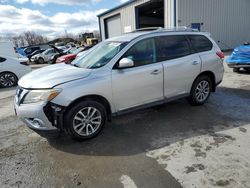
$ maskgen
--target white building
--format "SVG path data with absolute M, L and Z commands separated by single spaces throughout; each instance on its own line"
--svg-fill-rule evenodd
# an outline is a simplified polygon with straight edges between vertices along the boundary
M 209 32 L 211 33 L 213 38 L 217 41 L 222 49 L 231 49 L 245 42 L 250 42 L 250 0 L 131 0 L 119 6 L 105 12 L 99 15 L 99 22 L 102 40 L 125 33 L 133 31 L 133 30 L 148 27 L 164 27 L 171 28 L 169 27 L 187 26 Z

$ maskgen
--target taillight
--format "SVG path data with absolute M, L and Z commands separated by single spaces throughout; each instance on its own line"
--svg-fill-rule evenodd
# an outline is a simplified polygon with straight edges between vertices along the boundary
M 220 59 L 224 59 L 225 57 L 224 53 L 222 52 L 218 52 L 216 53 L 217 55 Z

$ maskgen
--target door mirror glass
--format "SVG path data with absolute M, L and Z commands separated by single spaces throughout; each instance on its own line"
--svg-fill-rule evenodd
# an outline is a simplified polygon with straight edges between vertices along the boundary
M 129 68 L 134 66 L 134 64 L 133 60 L 132 60 L 128 58 L 124 58 L 120 60 L 119 63 L 118 68 Z

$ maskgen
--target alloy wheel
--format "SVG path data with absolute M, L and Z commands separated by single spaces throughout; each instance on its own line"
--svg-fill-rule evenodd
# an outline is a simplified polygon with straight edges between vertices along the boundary
M 14 75 L 11 73 L 4 73 L 0 75 L 0 85 L 2 85 L 4 87 L 11 87 L 15 85 L 16 83 L 16 79 L 15 75 Z
M 208 97 L 210 93 L 210 86 L 208 81 L 204 80 L 200 82 L 197 86 L 195 90 L 195 96 L 198 101 L 201 102 L 205 101 Z
M 86 107 L 77 112 L 73 119 L 73 128 L 76 133 L 82 136 L 90 136 L 94 134 L 98 129 L 100 126 L 102 122 L 102 118 L 101 113 L 97 108 L 91 107 Z

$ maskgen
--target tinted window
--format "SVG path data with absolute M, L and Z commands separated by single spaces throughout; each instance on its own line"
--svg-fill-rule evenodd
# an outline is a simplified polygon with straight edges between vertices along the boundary
M 162 37 L 157 37 L 157 44 L 156 42 L 157 48 L 157 57 L 158 61 L 164 61 L 177 58 L 183 57 L 191 54 L 189 43 L 185 36 L 160 36 Z
M 188 37 L 190 40 L 192 45 L 197 52 L 211 51 L 210 50 L 212 49 L 213 45 L 211 41 L 206 37 L 202 35 L 189 35 Z
M 148 39 L 147 39 L 140 41 L 130 48 L 123 56 L 123 58 L 129 58 L 133 60 L 135 66 L 141 66 L 153 63 L 157 62 L 156 61 L 155 51 L 154 44 L 154 39 L 152 38 Z
M 0 58 L 0 63 L 6 61 L 6 59 L 1 57 Z

